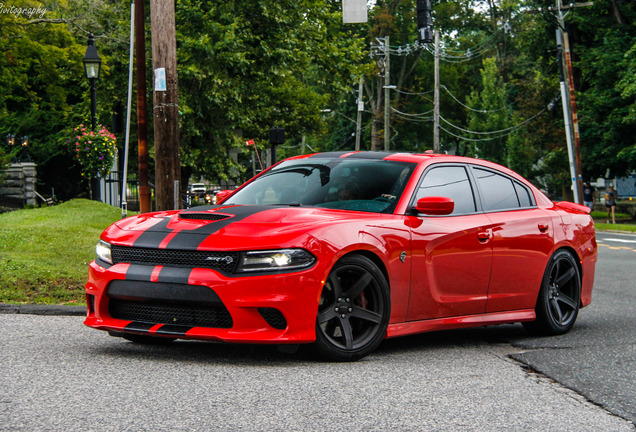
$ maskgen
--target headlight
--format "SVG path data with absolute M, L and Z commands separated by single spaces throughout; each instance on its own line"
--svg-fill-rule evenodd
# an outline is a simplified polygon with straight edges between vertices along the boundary
M 112 257 L 111 249 L 111 245 L 103 240 L 99 240 L 96 246 L 96 253 L 98 258 L 103 261 L 109 264 L 113 264 Z
M 281 249 L 279 250 L 256 251 L 242 252 L 237 272 L 279 271 L 297 270 L 310 267 L 315 263 L 316 259 L 311 253 L 302 249 Z

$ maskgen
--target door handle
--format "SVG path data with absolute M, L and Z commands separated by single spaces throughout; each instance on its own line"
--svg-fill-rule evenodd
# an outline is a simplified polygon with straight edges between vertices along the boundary
M 491 238 L 491 234 L 490 230 L 486 230 L 488 231 L 482 231 L 477 233 L 478 240 L 483 243 L 487 242 Z
M 541 232 L 544 232 L 548 230 L 549 229 L 549 225 L 546 223 L 540 223 L 539 222 L 538 227 Z

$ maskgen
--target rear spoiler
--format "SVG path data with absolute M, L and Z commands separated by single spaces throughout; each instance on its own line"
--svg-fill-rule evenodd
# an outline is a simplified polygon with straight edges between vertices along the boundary
M 589 207 L 575 203 L 566 201 L 562 201 L 560 202 L 554 202 L 555 206 L 561 209 L 566 210 L 574 211 L 582 213 L 589 214 L 591 213 L 591 209 Z

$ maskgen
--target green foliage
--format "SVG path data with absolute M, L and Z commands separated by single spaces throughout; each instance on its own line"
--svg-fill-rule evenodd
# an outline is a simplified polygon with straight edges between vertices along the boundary
M 68 199 L 81 193 L 84 189 L 80 171 L 68 151 L 67 139 L 73 133 L 72 127 L 80 122 L 90 110 L 89 88 L 84 75 L 82 60 L 86 47 L 88 29 L 95 32 L 100 55 L 103 61 L 102 74 L 98 83 L 98 115 L 102 113 L 105 118 L 110 119 L 110 99 L 125 92 L 125 85 L 111 82 L 110 50 L 119 48 L 116 35 L 118 20 L 112 18 L 117 8 L 111 1 L 60 0 L 40 2 L 25 0 L 17 0 L 10 3 L 16 8 L 39 8 L 43 11 L 35 14 L 0 14 L 0 92 L 0 131 L 3 136 L 10 133 L 20 136 L 26 135 L 30 138 L 29 152 L 31 159 L 38 164 L 38 190 L 47 196 L 53 187 L 56 195 L 62 199 Z M 118 51 L 115 58 L 121 55 Z
M 380 56 L 370 57 L 368 47 L 378 37 L 390 36 L 392 48 L 391 67 L 391 150 L 420 151 L 432 148 L 433 56 L 430 47 L 399 56 L 397 50 L 416 41 L 415 1 L 411 0 L 378 0 L 370 7 L 368 24 L 342 24 L 341 2 L 333 0 L 240 0 L 228 2 L 179 1 L 176 8 L 181 157 L 184 176 L 203 176 L 212 181 L 242 180 L 251 175 L 252 153 L 243 142 L 252 137 L 261 151 L 268 146 L 268 129 L 276 125 L 286 128 L 287 142 L 277 150 L 280 158 L 305 152 L 354 149 L 358 78 L 364 75 L 363 150 L 382 146 L 384 94 Z M 556 197 L 568 194 L 569 178 L 563 119 L 559 103 L 555 115 L 539 114 L 559 93 L 554 14 L 544 8 L 552 3 L 541 0 L 449 1 L 433 2 L 434 26 L 440 30 L 444 55 L 440 61 L 442 126 L 454 134 L 440 130 L 441 150 L 459 154 L 474 154 L 511 166 Z M 94 32 L 103 67 L 98 86 L 98 116 L 105 125 L 115 113 L 124 114 L 128 60 L 129 0 L 45 0 L 43 16 L 0 14 L 0 132 L 30 136 L 32 157 L 38 165 L 39 187 L 47 192 L 51 186 L 64 199 L 81 193 L 81 171 L 68 156 L 66 140 L 90 110 L 89 90 L 81 63 L 89 30 Z M 572 11 L 565 19 L 572 49 L 577 104 L 579 111 L 584 177 L 592 179 L 609 171 L 616 176 L 636 168 L 636 12 L 636 3 L 605 0 Z M 37 7 L 37 1 L 14 0 L 15 7 Z M 129 171 L 136 171 L 136 146 L 132 145 Z M 135 108 L 133 104 L 131 144 L 135 142 Z M 490 132 L 498 129 L 506 133 L 485 135 L 467 132 Z M 150 52 L 149 12 L 146 43 Z M 120 128 L 110 128 L 123 143 Z M 147 80 L 150 84 L 153 70 L 148 66 Z
M 299 140 L 305 134 L 319 133 L 323 124 L 320 112 L 350 85 L 358 63 L 363 57 L 362 40 L 351 37 L 340 22 L 341 18 L 331 3 L 318 0 L 288 1 L 272 0 L 204 3 L 196 1 L 180 1 L 177 7 L 177 25 L 180 107 L 182 113 L 181 128 L 182 161 L 191 166 L 195 174 L 223 180 L 237 176 L 240 165 L 228 158 L 228 150 L 234 147 L 242 154 L 248 154 L 244 139 L 253 138 L 260 145 L 267 143 L 269 129 L 274 126 L 285 127 L 288 140 Z
M 81 124 L 74 129 L 75 136 L 71 139 L 72 146 L 71 147 L 72 153 L 82 167 L 82 175 L 86 176 L 90 179 L 99 175 L 106 176 L 112 167 L 115 157 L 117 149 L 115 136 L 111 133 L 102 125 L 97 126 L 97 131 L 90 130 L 83 124 Z
M 468 128 L 473 131 L 482 132 L 490 132 L 506 130 L 512 124 L 511 111 L 506 104 L 507 90 L 500 75 L 495 58 L 488 58 L 483 61 L 483 68 L 481 72 L 482 80 L 481 91 L 474 90 L 468 98 L 468 105 L 473 108 L 468 115 Z M 481 134 L 472 134 L 472 141 L 470 145 L 470 155 L 502 164 L 506 164 L 508 160 L 508 149 L 506 143 L 506 137 L 499 137 L 503 132 L 485 135 Z

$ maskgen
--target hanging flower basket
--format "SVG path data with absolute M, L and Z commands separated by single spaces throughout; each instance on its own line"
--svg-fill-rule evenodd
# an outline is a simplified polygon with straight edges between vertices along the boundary
M 92 131 L 83 124 L 81 124 L 74 129 L 75 135 L 72 141 L 74 145 L 72 147 L 76 158 L 82 168 L 82 175 L 91 178 L 97 177 L 97 175 L 106 176 L 111 169 L 114 161 L 117 149 L 116 144 L 116 137 L 101 125 L 98 125 L 98 131 Z

